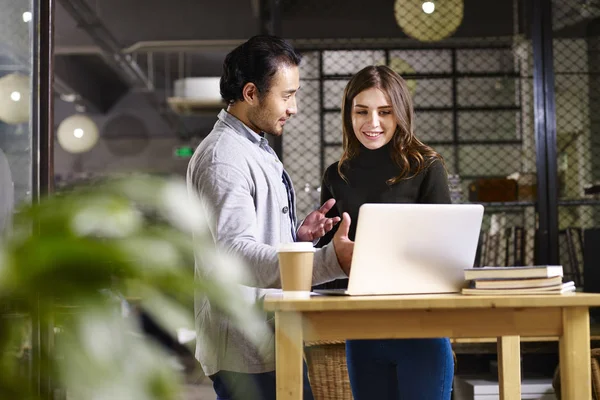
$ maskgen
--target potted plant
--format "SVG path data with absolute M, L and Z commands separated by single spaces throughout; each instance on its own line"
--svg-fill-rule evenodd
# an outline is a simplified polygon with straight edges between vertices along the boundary
M 12 232 L 0 245 L 0 399 L 37 399 L 38 395 L 19 366 L 18 359 L 31 333 L 31 320 L 50 329 L 54 335 L 40 354 L 37 379 L 53 381 L 75 399 L 180 399 L 181 377 L 162 348 L 142 335 L 135 318 L 128 318 L 127 307 L 133 303 L 142 308 L 168 332 L 174 333 L 179 328 L 193 329 L 193 295 L 199 293 L 209 296 L 214 304 L 226 311 L 241 325 L 254 325 L 257 333 L 265 329 L 257 311 L 246 306 L 236 291 L 236 282 L 247 279 L 244 267 L 236 260 L 223 254 L 214 246 L 208 227 L 208 215 L 199 198 L 189 195 L 184 182 L 145 176 L 136 176 L 106 180 L 71 189 L 44 199 L 39 203 L 21 208 L 15 217 Z M 211 276 L 199 275 L 194 279 L 194 252 L 202 255 L 202 262 L 218 263 L 217 273 Z

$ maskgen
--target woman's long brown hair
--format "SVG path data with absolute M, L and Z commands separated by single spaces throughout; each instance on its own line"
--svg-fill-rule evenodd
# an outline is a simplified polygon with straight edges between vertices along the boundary
M 397 124 L 396 130 L 391 140 L 391 157 L 400 170 L 400 174 L 388 180 L 387 184 L 392 185 L 403 179 L 408 179 L 418 174 L 436 159 L 443 160 L 440 154 L 416 138 L 413 128 L 414 118 L 414 108 L 408 87 L 404 79 L 387 66 L 378 65 L 364 68 L 352 77 L 344 91 L 342 107 L 343 131 L 343 153 L 338 165 L 338 171 L 341 177 L 346 180 L 343 169 L 348 162 L 358 155 L 360 148 L 360 143 L 354 132 L 352 124 L 352 103 L 355 97 L 363 91 L 372 88 L 378 88 L 389 97 Z

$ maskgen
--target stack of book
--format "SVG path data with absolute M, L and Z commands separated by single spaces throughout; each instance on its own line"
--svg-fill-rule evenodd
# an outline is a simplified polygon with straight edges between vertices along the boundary
M 519 295 L 550 294 L 561 294 L 575 291 L 575 286 L 573 281 L 563 282 L 563 267 L 559 265 L 557 266 L 534 266 L 512 267 L 482 267 L 465 269 L 465 279 L 468 283 L 467 287 L 462 289 L 462 293 L 468 295 Z

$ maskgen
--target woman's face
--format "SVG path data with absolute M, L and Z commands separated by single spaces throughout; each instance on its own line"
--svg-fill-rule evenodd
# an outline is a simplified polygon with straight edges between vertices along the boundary
M 386 94 L 377 88 L 370 88 L 361 92 L 355 96 L 352 102 L 351 118 L 354 133 L 361 144 L 370 150 L 374 150 L 380 148 L 390 142 L 396 130 L 397 124 L 392 108 L 391 102 Z

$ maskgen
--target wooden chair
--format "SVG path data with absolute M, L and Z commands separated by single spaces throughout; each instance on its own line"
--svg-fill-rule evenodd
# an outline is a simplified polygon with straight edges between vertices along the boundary
M 345 346 L 345 341 L 320 341 L 316 342 L 305 343 L 305 356 L 308 368 L 308 373 L 311 386 L 315 400 L 353 400 L 347 368 Z M 456 372 L 457 359 L 453 350 L 454 365 Z
M 308 373 L 311 386 L 315 400 L 353 400 L 346 362 L 345 341 L 321 341 L 305 343 L 305 355 L 308 368 Z

